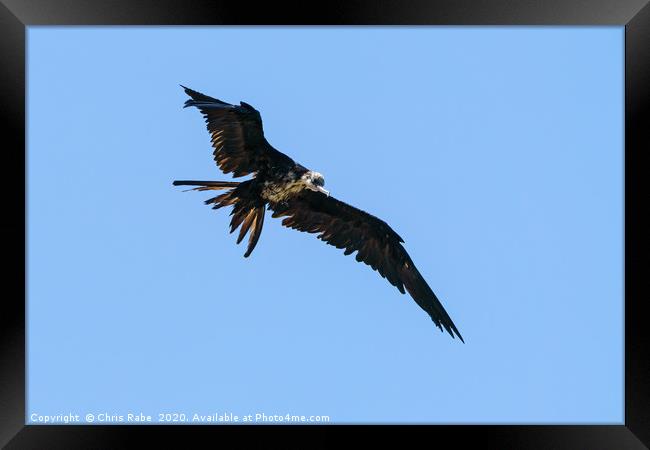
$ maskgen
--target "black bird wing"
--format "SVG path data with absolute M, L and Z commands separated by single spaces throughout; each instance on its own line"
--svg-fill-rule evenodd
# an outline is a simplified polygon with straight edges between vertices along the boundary
M 408 292 L 422 309 L 427 312 L 438 327 L 447 331 L 453 338 L 456 334 L 464 343 L 463 338 L 440 302 L 413 263 L 410 257 L 402 245 L 403 239 L 385 222 L 370 214 L 325 194 L 309 190 L 303 190 L 285 204 L 275 205 L 273 217 L 284 217 L 281 225 L 301 231 L 312 233 L 320 233 L 317 237 L 328 244 L 344 250 L 346 256 L 357 250 L 356 260 L 368 264 L 402 293 Z
M 261 115 L 254 107 L 242 101 L 239 106 L 230 104 L 203 94 L 181 85 L 185 91 L 191 98 L 185 102 L 184 107 L 195 106 L 202 112 L 207 124 L 207 129 L 211 133 L 214 159 L 220 169 L 227 174 L 232 172 L 234 177 L 244 176 L 256 172 L 275 167 L 291 167 L 294 163 L 292 159 L 272 147 L 267 141 L 264 136 Z

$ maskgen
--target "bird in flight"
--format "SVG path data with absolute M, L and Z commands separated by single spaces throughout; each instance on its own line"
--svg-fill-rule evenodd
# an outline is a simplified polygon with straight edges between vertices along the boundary
M 234 178 L 254 174 L 252 178 L 242 182 L 179 180 L 172 182 L 177 186 L 197 186 L 190 190 L 205 191 L 227 191 L 204 202 L 216 209 L 232 205 L 230 233 L 240 228 L 237 240 L 238 245 L 249 231 L 248 245 L 244 257 L 248 257 L 256 246 L 262 230 L 266 208 L 272 211 L 272 218 L 283 217 L 282 226 L 310 233 L 319 233 L 317 237 L 328 244 L 344 250 L 344 254 L 349 255 L 357 251 L 356 260 L 369 265 L 403 294 L 407 291 L 419 306 L 426 312 L 441 331 L 445 329 L 452 337 L 457 336 L 463 342 L 463 338 L 437 297 L 419 272 L 403 246 L 404 240 L 383 220 L 332 197 L 324 187 L 324 179 L 321 174 L 303 166 L 271 146 L 264 136 L 261 115 L 254 107 L 242 101 L 239 105 L 232 105 L 180 85 L 189 97 L 183 107 L 197 107 L 206 120 L 212 143 L 214 159 L 219 168 L 226 174 L 232 173 Z

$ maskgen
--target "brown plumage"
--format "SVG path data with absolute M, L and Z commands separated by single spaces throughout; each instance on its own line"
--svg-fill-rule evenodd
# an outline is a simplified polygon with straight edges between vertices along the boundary
M 192 190 L 229 190 L 204 202 L 216 209 L 232 205 L 230 230 L 231 234 L 239 228 L 237 244 L 249 233 L 248 247 L 244 256 L 248 258 L 258 242 L 263 227 L 265 207 L 273 211 L 272 217 L 283 217 L 282 226 L 310 233 L 318 233 L 317 238 L 344 251 L 345 256 L 357 252 L 355 259 L 368 265 L 386 279 L 402 293 L 408 292 L 411 296 L 441 330 L 445 329 L 452 337 L 457 336 L 464 342 L 458 330 L 440 302 L 417 269 L 403 246 L 404 241 L 387 223 L 372 215 L 332 197 L 323 189 L 324 179 L 319 173 L 309 170 L 274 148 L 264 138 L 261 116 L 253 107 L 243 102 L 239 106 L 226 103 L 184 87 L 185 91 L 191 98 L 184 106 L 195 106 L 202 112 L 211 136 L 215 162 L 224 173 L 231 173 L 236 177 L 254 174 L 253 178 L 243 182 L 199 181 L 175 181 L 174 185 L 198 186 Z

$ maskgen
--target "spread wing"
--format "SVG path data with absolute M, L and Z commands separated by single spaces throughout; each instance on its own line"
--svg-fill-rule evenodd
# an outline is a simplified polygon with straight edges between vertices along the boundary
M 207 124 L 207 129 L 211 133 L 214 159 L 220 169 L 227 174 L 232 172 L 235 178 L 274 167 L 289 166 L 294 164 L 293 160 L 286 155 L 273 148 L 264 137 L 261 115 L 254 107 L 242 101 L 239 106 L 230 104 L 203 94 L 181 85 L 191 99 L 186 101 L 184 107 L 195 106 L 202 112 Z
M 414 265 L 410 257 L 402 245 L 403 240 L 387 223 L 376 217 L 330 196 L 309 190 L 304 190 L 285 204 L 275 205 L 273 217 L 285 217 L 281 223 L 287 227 L 310 233 L 320 233 L 317 237 L 329 244 L 345 250 L 344 254 L 348 255 L 356 251 L 356 260 L 369 265 L 404 294 L 406 289 L 420 307 L 429 314 L 434 323 L 442 330 L 444 328 L 452 337 L 456 335 L 464 342 L 458 330 L 438 299 Z

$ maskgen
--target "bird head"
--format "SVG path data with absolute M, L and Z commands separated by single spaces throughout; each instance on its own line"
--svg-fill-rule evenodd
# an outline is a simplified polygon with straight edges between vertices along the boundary
M 323 188 L 325 181 L 323 175 L 317 172 L 313 171 L 307 171 L 301 178 L 305 183 L 306 187 L 314 191 L 321 192 L 328 196 L 329 196 L 329 192 Z

